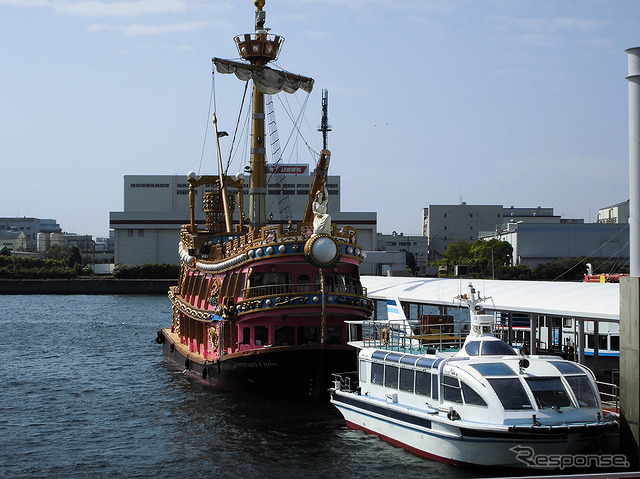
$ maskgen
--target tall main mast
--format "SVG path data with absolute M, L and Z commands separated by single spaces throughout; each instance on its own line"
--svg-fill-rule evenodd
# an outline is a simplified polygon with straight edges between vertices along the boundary
M 266 224 L 267 220 L 266 213 L 266 187 L 265 136 L 265 119 L 264 96 L 254 82 L 253 101 L 252 126 L 251 170 L 249 196 L 249 217 L 253 227 L 259 227 Z M 266 0 L 255 0 L 256 11 L 255 18 L 255 33 L 239 35 L 235 39 L 240 56 L 249 61 L 253 66 L 262 67 L 276 59 L 284 39 L 280 36 L 268 33 L 264 26 L 266 18 L 266 13 L 263 9 Z

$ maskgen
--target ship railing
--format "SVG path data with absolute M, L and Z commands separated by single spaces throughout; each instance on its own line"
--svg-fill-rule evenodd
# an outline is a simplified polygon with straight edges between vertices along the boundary
M 244 299 L 249 299 L 258 297 L 289 294 L 300 294 L 311 293 L 320 294 L 321 290 L 321 285 L 317 283 L 283 284 L 275 284 L 255 286 L 243 289 L 243 295 Z M 361 296 L 366 296 L 366 288 L 356 285 L 329 285 L 325 284 L 324 288 L 325 294 L 345 294 Z
M 341 372 L 332 374 L 333 378 L 334 389 L 347 392 L 354 392 L 358 390 L 359 386 L 358 375 L 357 371 L 350 371 L 348 372 Z
M 605 414 L 609 413 L 610 414 L 619 415 L 620 397 L 620 389 L 617 384 L 600 381 L 596 381 L 602 405 L 603 410 Z
M 420 353 L 434 353 L 438 351 L 458 351 L 462 346 L 469 332 L 460 330 L 456 331 L 455 325 L 445 324 L 413 325 L 403 321 L 363 321 L 362 337 L 364 346 L 401 352 Z

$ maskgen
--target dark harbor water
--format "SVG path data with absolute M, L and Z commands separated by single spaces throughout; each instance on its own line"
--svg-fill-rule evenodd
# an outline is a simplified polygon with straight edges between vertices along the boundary
M 340 415 L 330 404 L 282 400 L 276 397 L 260 397 L 208 388 L 163 364 L 161 347 L 155 343 L 156 331 L 169 324 L 170 304 L 166 297 L 124 296 L 0 296 L 0 477 L 68 478 L 137 477 L 163 478 L 188 477 L 352 477 L 360 475 L 370 478 L 407 477 L 476 477 L 488 474 L 424 460 L 361 432 L 347 429 Z

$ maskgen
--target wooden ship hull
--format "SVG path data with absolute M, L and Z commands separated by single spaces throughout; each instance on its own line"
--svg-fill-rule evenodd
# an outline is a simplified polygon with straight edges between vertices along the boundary
M 324 126 L 324 150 L 314 158 L 317 162 L 306 208 L 299 222 L 285 216 L 276 222 L 266 218 L 265 95 L 280 91 L 291 93 L 300 88 L 310 94 L 314 79 L 268 68 L 266 64 L 276 58 L 284 39 L 264 28 L 264 0 L 256 0 L 256 32 L 235 37 L 242 62 L 213 58 L 218 73 L 233 73 L 244 81 L 253 80 L 251 162 L 244 170 L 251 173 L 249 193 L 249 216 L 245 218 L 243 189 L 244 175 L 228 176 L 223 166 L 219 140 L 227 134 L 219 131 L 215 114 L 213 120 L 218 150 L 218 176 L 199 176 L 192 172 L 188 174 L 190 213 L 190 222 L 182 227 L 178 246 L 181 268 L 178 284 L 169 291 L 172 308 L 172 325 L 158 332 L 157 342 L 162 343 L 166 361 L 207 383 L 231 389 L 246 389 L 264 392 L 274 389 L 291 395 L 316 398 L 327 397 L 333 372 L 354 369 L 357 351 L 347 344 L 349 322 L 366 320 L 374 308 L 360 282 L 359 267 L 365 255 L 358 243 L 358 233 L 353 227 L 332 223 L 327 207 L 328 197 L 326 182 L 330 153 L 326 148 L 328 126 Z M 203 207 L 206 217 L 204 226 L 195 222 L 195 188 L 204 188 Z M 323 125 L 327 125 L 327 97 L 323 96 Z
M 226 244 L 227 255 L 219 248 L 215 253 L 225 258 L 214 262 L 192 257 L 182 248 L 182 271 L 179 284 L 169 290 L 173 313 L 172 326 L 159 331 L 158 342 L 163 343 L 165 361 L 210 384 L 230 389 L 246 389 L 266 392 L 277 389 L 291 396 L 318 398 L 328 397 L 332 372 L 354 370 L 357 351 L 347 344 L 349 321 L 361 321 L 370 316 L 373 306 L 360 283 L 358 269 L 363 253 L 355 243 L 357 232 L 350 228 L 344 228 L 341 236 L 321 235 L 311 237 L 312 225 L 303 225 L 300 232 L 283 232 L 280 226 L 263 228 L 264 239 L 254 241 L 250 234 L 241 236 Z M 313 245 L 322 241 L 336 246 L 336 258 L 329 269 L 316 266 L 318 259 L 313 256 Z M 227 271 L 213 272 L 206 270 L 231 264 Z M 194 239 L 184 227 L 183 233 L 186 241 Z M 204 232 L 199 238 L 208 239 Z

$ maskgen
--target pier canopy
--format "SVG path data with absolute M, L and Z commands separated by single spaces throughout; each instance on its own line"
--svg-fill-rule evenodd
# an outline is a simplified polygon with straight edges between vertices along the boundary
M 361 281 L 371 299 L 382 300 L 389 298 L 397 298 L 403 302 L 453 307 L 460 306 L 460 302 L 455 300 L 455 296 L 465 293 L 470 282 L 483 296 L 492 298 L 483 304 L 484 309 L 488 311 L 513 312 L 619 322 L 620 297 L 618 283 L 591 283 L 505 280 L 421 278 L 406 277 L 362 276 Z

